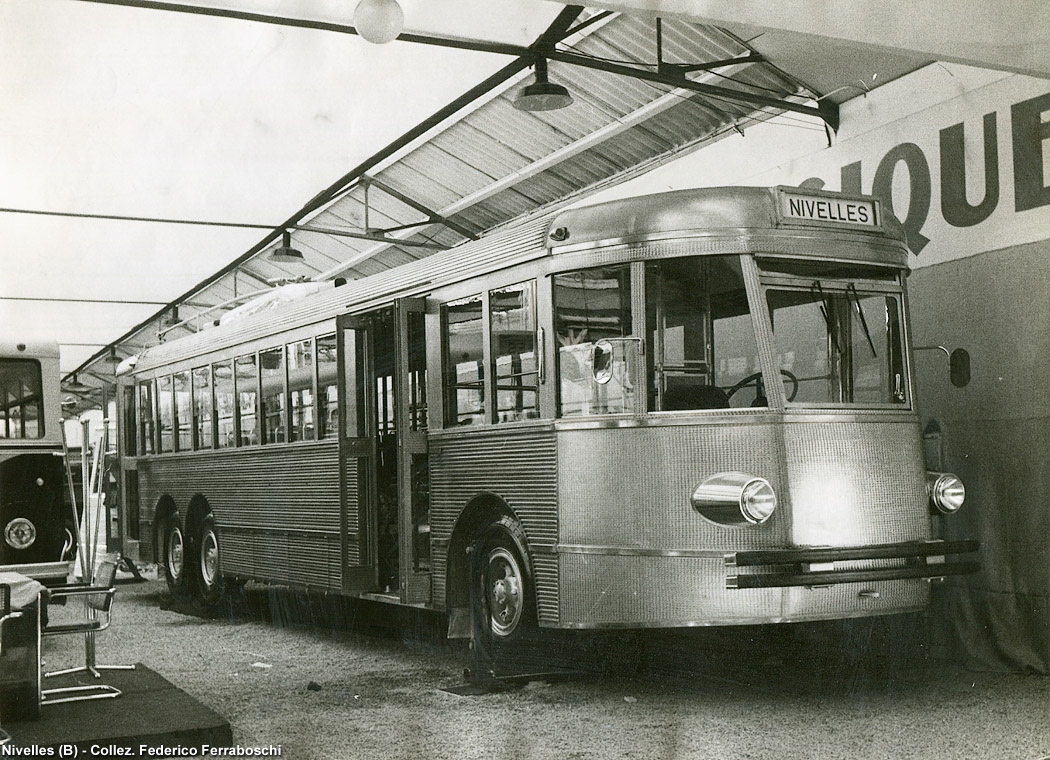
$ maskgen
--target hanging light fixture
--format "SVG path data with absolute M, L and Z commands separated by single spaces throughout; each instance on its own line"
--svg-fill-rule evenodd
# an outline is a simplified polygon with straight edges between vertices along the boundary
M 533 112 L 554 110 L 566 107 L 573 103 L 573 99 L 565 87 L 548 81 L 547 66 L 547 58 L 540 57 L 535 60 L 535 82 L 523 88 L 513 102 L 514 107 L 520 110 Z
M 367 41 L 376 44 L 382 44 L 390 42 L 397 38 L 403 29 L 404 19 L 404 14 L 397 0 L 362 0 L 358 4 L 354 13 L 354 26 L 358 34 Z
M 269 258 L 271 261 L 287 263 L 301 263 L 305 260 L 303 254 L 298 250 L 291 247 L 291 241 L 290 234 L 286 229 L 282 233 L 282 244 L 270 254 Z

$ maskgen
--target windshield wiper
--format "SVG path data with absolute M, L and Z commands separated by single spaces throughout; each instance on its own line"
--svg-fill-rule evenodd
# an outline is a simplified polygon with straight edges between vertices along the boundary
M 862 325 L 866 339 L 872 351 L 873 358 L 877 358 L 877 354 L 860 302 L 854 283 L 850 283 L 847 288 L 847 294 L 851 295 Z
M 813 296 L 819 298 L 821 303 L 820 310 L 826 324 L 826 328 L 836 353 L 841 354 L 842 350 L 838 342 L 837 332 L 831 312 L 830 300 L 823 290 L 822 286 L 818 279 L 812 283 L 810 290 Z

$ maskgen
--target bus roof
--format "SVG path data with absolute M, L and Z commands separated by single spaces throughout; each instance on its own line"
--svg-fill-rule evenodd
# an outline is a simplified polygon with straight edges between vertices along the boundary
M 7 335 L 2 335 L 0 339 L 0 357 L 9 358 L 59 358 L 59 343 L 53 339 L 30 338 Z
M 742 229 L 773 230 L 808 228 L 824 232 L 867 233 L 903 243 L 903 230 L 892 214 L 883 212 L 879 200 L 870 197 L 794 187 L 749 187 L 733 186 L 681 190 L 618 200 L 564 211 L 553 219 L 548 243 L 555 254 L 620 243 L 633 243 L 663 238 L 732 233 Z

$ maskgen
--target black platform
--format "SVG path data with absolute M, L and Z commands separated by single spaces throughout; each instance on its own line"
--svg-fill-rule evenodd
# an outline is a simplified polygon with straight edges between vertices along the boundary
M 58 758 L 61 745 L 72 745 L 92 757 L 91 746 L 105 747 L 107 756 L 140 757 L 139 747 L 195 747 L 200 757 L 202 745 L 225 747 L 233 745 L 230 724 L 216 712 L 206 707 L 142 664 L 137 664 L 134 671 L 104 671 L 102 679 L 97 680 L 83 673 L 46 679 L 45 688 L 105 683 L 116 687 L 124 693 L 118 697 L 42 706 L 40 720 L 5 721 L 4 727 L 12 736 L 12 744 L 21 747 L 55 747 L 53 756 Z M 110 747 L 127 748 L 127 753 L 108 751 Z

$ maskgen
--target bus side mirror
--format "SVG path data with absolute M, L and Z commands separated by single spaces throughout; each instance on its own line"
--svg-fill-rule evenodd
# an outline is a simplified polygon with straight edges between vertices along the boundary
M 593 345 L 591 356 L 592 374 L 594 382 L 601 384 L 607 384 L 612 379 L 613 351 L 613 345 L 607 340 L 600 340 Z
M 949 360 L 950 380 L 953 386 L 961 388 L 969 384 L 971 378 L 970 361 L 970 357 L 968 353 L 965 349 L 959 348 L 950 353 Z

